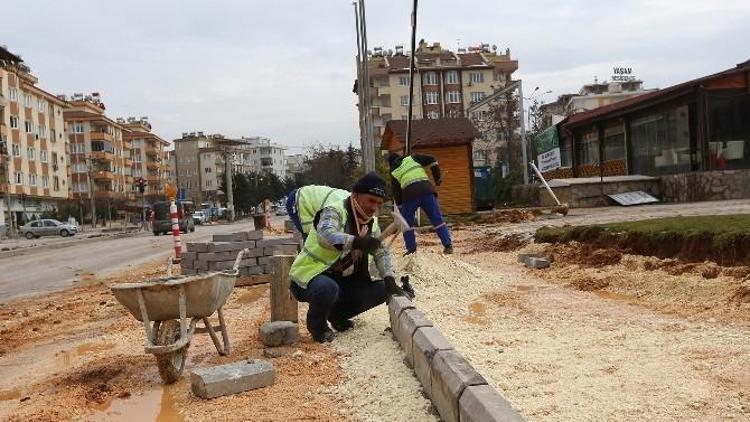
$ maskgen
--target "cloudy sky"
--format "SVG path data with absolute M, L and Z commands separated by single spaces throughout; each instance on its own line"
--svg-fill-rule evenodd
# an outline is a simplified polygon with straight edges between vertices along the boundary
M 215 0 L 130 0 L 123 2 L 92 0 L 28 0 L 4 3 L 0 42 L 24 58 L 40 81 L 40 86 L 53 93 L 101 92 L 110 117 L 149 116 L 156 132 L 169 141 L 188 131 L 219 132 L 229 136 L 262 135 L 293 147 L 292 153 L 314 142 L 345 144 L 358 140 L 358 127 L 352 83 L 355 77 L 355 28 L 352 1 L 336 0 Z M 520 62 L 515 78 L 522 78 L 527 89 L 553 90 L 542 99 L 553 100 L 556 95 L 576 91 L 595 77 L 608 80 L 614 66 L 630 66 L 648 87 L 662 87 L 730 67 L 750 58 L 750 0 L 620 0 L 616 2 L 585 0 L 532 0 L 509 2 L 494 0 L 424 0 L 420 2 L 418 37 L 430 43 L 437 41 L 450 48 L 487 43 L 510 49 L 512 56 Z M 397 44 L 409 45 L 411 0 L 367 0 L 369 47 L 393 48 Z

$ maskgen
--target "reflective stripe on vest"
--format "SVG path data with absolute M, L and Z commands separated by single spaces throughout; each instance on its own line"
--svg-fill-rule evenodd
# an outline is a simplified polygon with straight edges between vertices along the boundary
M 404 189 L 411 184 L 422 181 L 428 181 L 429 177 L 421 164 L 420 164 L 410 156 L 406 156 L 402 161 L 400 165 L 396 169 L 391 172 L 392 176 L 398 181 L 402 189 Z

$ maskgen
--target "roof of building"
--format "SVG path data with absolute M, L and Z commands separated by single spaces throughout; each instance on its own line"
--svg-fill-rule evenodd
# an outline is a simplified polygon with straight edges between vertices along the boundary
M 750 59 L 732 68 L 713 74 L 678 84 L 659 90 L 636 96 L 591 110 L 575 114 L 569 117 L 559 124 L 567 128 L 571 128 L 591 123 L 604 116 L 615 117 L 618 115 L 651 105 L 670 100 L 678 96 L 683 95 L 698 86 L 708 81 L 731 75 L 737 73 L 746 73 L 750 72 Z
M 414 141 L 413 146 L 435 146 L 458 145 L 470 143 L 481 135 L 468 118 L 422 119 L 412 121 L 412 134 Z M 393 148 L 397 148 L 405 142 L 407 122 L 403 120 L 390 120 L 386 125 L 381 148 L 385 150 Z
M 484 58 L 481 54 L 477 53 L 467 53 L 465 54 L 458 54 L 462 65 L 465 66 L 471 66 L 488 65 Z
M 2 46 L 0 46 L 0 61 L 5 61 L 13 63 L 18 63 L 23 62 L 23 61 L 20 56 L 18 56 L 12 53 L 6 48 Z

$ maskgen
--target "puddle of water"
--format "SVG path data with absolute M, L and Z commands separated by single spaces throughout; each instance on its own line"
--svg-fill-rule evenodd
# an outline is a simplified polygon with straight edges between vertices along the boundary
M 119 421 L 144 421 L 167 422 L 183 422 L 184 419 L 177 409 L 176 403 L 173 391 L 176 385 L 164 386 L 159 389 L 149 391 L 141 395 L 133 396 L 123 399 L 117 399 L 107 402 L 92 415 L 89 420 L 94 421 L 106 421 L 110 422 Z
M 489 323 L 485 317 L 486 315 L 486 305 L 481 302 L 474 302 L 469 305 L 469 316 L 463 318 L 468 322 L 473 324 L 482 325 L 487 325 Z
M 16 400 L 21 398 L 21 391 L 18 387 L 13 389 L 7 390 L 0 390 L 0 401 L 12 400 Z

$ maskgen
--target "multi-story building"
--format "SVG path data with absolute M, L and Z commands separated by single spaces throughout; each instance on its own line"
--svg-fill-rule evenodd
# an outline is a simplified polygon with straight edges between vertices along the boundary
M 68 197 L 68 165 L 63 113 L 68 104 L 37 86 L 39 80 L 30 73 L 30 69 L 19 58 L 0 46 L 0 138 L 6 142 L 8 156 L 4 157 L 3 182 L 9 174 L 9 183 L 0 184 L 2 203 L 2 223 L 5 219 L 5 214 L 10 210 L 9 215 L 18 223 L 57 209 Z M 6 204 L 6 188 L 10 195 L 10 204 Z
M 93 197 L 98 204 L 117 205 L 129 202 L 135 204 L 136 196 L 132 189 L 132 172 L 133 164 L 131 155 L 132 141 L 124 139 L 124 133 L 128 131 L 123 124 L 110 119 L 105 114 L 106 107 L 96 92 L 90 95 L 74 94 L 69 100 L 70 107 L 63 113 L 68 130 L 70 161 L 70 171 L 71 197 L 80 201 L 89 200 Z
M 558 123 L 568 116 L 577 113 L 590 110 L 618 102 L 633 97 L 656 91 L 658 89 L 643 89 L 643 81 L 637 79 L 614 82 L 599 82 L 596 78 L 593 84 L 584 85 L 577 94 L 561 94 L 556 101 L 541 105 L 542 122 L 545 127 Z
M 286 177 L 286 168 L 285 147 L 272 143 L 268 138 L 254 137 L 235 139 L 227 138 L 220 134 L 211 134 L 207 135 L 202 132 L 183 133 L 182 138 L 174 140 L 174 148 L 175 161 L 174 168 L 175 180 L 179 188 L 185 189 L 188 197 L 196 203 L 212 201 L 216 203 L 217 193 L 222 185 L 226 172 L 225 168 L 229 164 L 233 173 L 266 172 L 273 172 L 282 179 Z
M 137 187 L 133 186 L 133 181 L 141 177 L 148 183 L 144 193 L 145 197 L 152 201 L 164 198 L 165 189 L 168 178 L 169 166 L 166 147 L 170 144 L 152 132 L 152 127 L 146 117 L 137 118 L 129 117 L 126 119 L 120 118 L 116 121 L 124 127 L 123 138 L 125 147 L 130 153 L 125 153 L 125 162 L 130 165 L 131 170 L 129 175 L 126 168 L 126 179 L 133 193 L 138 192 Z
M 294 178 L 305 171 L 305 161 L 307 157 L 303 154 L 293 154 L 287 156 L 287 165 L 286 176 L 289 177 Z
M 487 44 L 466 49 L 459 49 L 457 53 L 441 47 L 440 43 L 435 43 L 431 46 L 421 40 L 416 51 L 416 65 L 413 108 L 413 118 L 418 119 L 423 118 L 430 119 L 460 117 L 473 117 L 466 115 L 467 108 L 510 83 L 512 74 L 518 67 L 518 62 L 511 59 L 509 48 L 503 53 L 498 53 L 495 46 L 491 47 Z M 408 117 L 409 95 L 409 66 L 411 58 L 409 54 L 405 54 L 402 46 L 396 46 L 395 52 L 376 47 L 368 58 L 371 91 L 370 100 L 373 118 L 375 144 L 379 147 L 386 123 L 390 120 L 404 120 Z M 360 117 L 364 111 L 362 97 L 359 103 Z M 362 90 L 358 88 L 354 89 L 361 95 Z
M 250 168 L 250 171 L 272 173 L 282 179 L 286 178 L 287 174 L 287 160 L 285 152 L 287 148 L 286 147 L 272 142 L 270 139 L 262 137 L 243 137 L 237 141 L 249 146 L 249 155 L 245 155 L 244 160 L 245 165 Z

